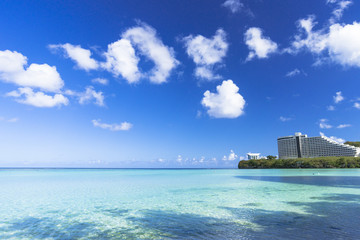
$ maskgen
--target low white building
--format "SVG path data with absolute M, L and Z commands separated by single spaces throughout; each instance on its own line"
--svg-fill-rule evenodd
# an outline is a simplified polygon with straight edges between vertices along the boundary
M 259 159 L 260 159 L 260 153 L 247 153 L 247 156 L 248 160 Z
M 350 156 L 355 157 L 360 156 L 360 148 L 340 143 L 337 142 L 325 136 L 313 137 L 308 137 L 306 134 L 297 133 L 293 136 L 280 137 L 277 139 L 278 145 L 279 159 L 304 158 L 322 157 L 329 156 Z

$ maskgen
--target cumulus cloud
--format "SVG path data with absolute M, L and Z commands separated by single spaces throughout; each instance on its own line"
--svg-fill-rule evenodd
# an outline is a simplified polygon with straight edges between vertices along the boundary
M 248 47 L 250 51 L 247 60 L 251 60 L 256 57 L 261 59 L 266 58 L 272 53 L 278 52 L 277 51 L 278 47 L 276 43 L 271 40 L 270 38 L 263 36 L 262 30 L 259 28 L 253 27 L 248 29 L 245 33 L 245 42 Z
M 201 35 L 194 36 L 190 35 L 183 39 L 185 43 L 186 51 L 189 57 L 193 60 L 196 65 L 195 76 L 202 79 L 212 80 L 221 78 L 222 77 L 214 73 L 214 67 L 218 64 L 222 63 L 223 59 L 226 55 L 228 48 L 228 44 L 226 40 L 226 34 L 224 30 L 218 29 L 215 34 L 212 38 L 207 38 Z
M 328 105 L 330 106 L 327 106 L 327 110 L 330 111 L 334 111 L 335 109 L 336 108 L 332 105 Z
M 280 116 L 280 121 L 284 122 L 288 121 L 293 120 L 292 118 Z
M 136 56 L 135 51 L 131 43 L 128 39 L 121 39 L 117 41 L 108 45 L 108 50 L 104 54 L 106 58 L 106 62 L 102 63 L 101 66 L 107 70 L 115 75 L 116 77 L 121 75 L 125 79 L 130 83 L 134 83 L 139 81 L 141 74 L 138 67 L 139 58 Z
M 101 123 L 101 120 L 99 119 L 97 120 L 92 120 L 93 126 L 112 131 L 125 131 L 130 130 L 133 126 L 132 124 L 127 122 L 123 122 L 119 124 L 113 124 Z
M 307 50 L 314 54 L 318 58 L 315 64 L 320 64 L 328 60 L 343 66 L 356 67 L 360 67 L 360 40 L 360 23 L 355 21 L 351 24 L 341 24 L 337 23 L 331 24 L 329 28 L 325 28 L 315 31 L 313 29 L 316 24 L 314 16 L 309 16 L 308 18 L 300 20 L 298 25 L 300 33 L 294 37 L 296 39 L 291 43 L 291 47 L 284 51 L 294 54 L 298 53 L 301 49 Z
M 141 24 L 141 26 L 134 27 L 129 29 L 124 33 L 123 33 L 122 37 L 129 40 L 133 44 L 137 47 L 141 54 L 149 59 L 154 62 L 155 66 L 151 71 L 149 77 L 151 82 L 159 84 L 166 82 L 171 72 L 178 64 L 178 62 L 175 57 L 173 49 L 163 44 L 161 40 L 157 35 L 155 29 L 145 24 Z
M 235 151 L 231 150 L 229 155 L 228 158 L 229 161 L 233 161 L 237 159 L 239 157 L 233 152 Z
M 136 83 L 143 77 L 148 77 L 151 82 L 158 84 L 166 82 L 172 71 L 179 63 L 175 58 L 173 49 L 163 44 L 162 40 L 157 35 L 156 30 L 144 23 L 140 23 L 138 26 L 131 28 L 124 32 L 119 40 L 108 45 L 107 51 L 103 53 L 106 61 L 99 62 L 91 57 L 91 51 L 78 45 L 73 45 L 68 43 L 64 44 L 59 44 L 49 45 L 50 50 L 63 50 L 66 57 L 75 61 L 78 67 L 87 71 L 94 70 L 104 69 L 110 72 L 116 77 L 120 76 L 130 83 Z M 143 56 L 153 62 L 154 66 L 149 72 L 143 73 L 140 70 L 138 65 L 140 60 L 140 56 Z M 97 83 L 102 84 L 103 81 Z
M 226 156 L 223 156 L 222 160 L 225 161 L 233 161 L 237 159 L 238 159 L 238 157 L 234 152 L 233 150 L 230 150 L 230 152 L 228 156 L 224 155 Z
M 353 106 L 358 109 L 360 110 L 360 103 L 356 102 L 355 102 Z
M 360 39 L 360 23 L 354 21 L 353 24 L 339 25 L 341 24 L 335 24 L 330 27 L 330 32 L 328 36 L 328 49 L 330 57 L 333 61 L 342 65 L 347 66 L 353 66 L 360 67 L 360 41 L 357 40 Z
M 236 13 L 240 11 L 244 6 L 244 4 L 239 0 L 227 0 L 221 5 L 229 9 L 232 13 Z
M 95 83 L 103 85 L 108 85 L 109 83 L 108 79 L 102 78 L 96 78 L 91 80 L 93 84 L 94 83 Z
M 243 97 L 238 93 L 239 89 L 233 82 L 232 80 L 222 81 L 222 84 L 217 86 L 217 93 L 211 93 L 208 89 L 204 94 L 204 96 L 201 103 L 204 107 L 208 108 L 207 112 L 209 116 L 217 118 L 236 118 L 243 114 L 244 112 L 245 101 Z
M 319 127 L 322 129 L 329 129 L 333 127 L 333 126 L 327 123 L 329 121 L 326 119 L 320 119 L 319 123 Z
M 90 50 L 82 48 L 80 45 L 74 45 L 67 43 L 65 44 L 55 44 L 49 45 L 49 48 L 53 50 L 63 50 L 65 54 L 65 57 L 72 59 L 76 64 L 78 68 L 88 71 L 97 69 L 99 66 L 98 62 L 92 58 L 91 59 L 91 54 Z
M 334 101 L 336 104 L 339 103 L 344 100 L 344 97 L 342 96 L 342 92 L 340 91 L 335 93 L 337 94 L 333 97 Z
M 351 127 L 351 124 L 341 124 L 336 127 L 340 129 L 344 128 Z
M 31 105 L 37 107 L 52 107 L 64 105 L 68 105 L 69 101 L 68 100 L 64 95 L 60 94 L 56 94 L 52 96 L 48 95 L 41 91 L 35 92 L 31 88 L 27 87 L 22 87 L 24 88 L 18 88 L 18 90 L 12 91 L 6 94 L 6 96 L 13 97 L 14 97 L 17 102 L 24 104 Z
M 64 83 L 57 71 L 55 66 L 50 66 L 47 64 L 30 64 L 30 66 L 26 68 L 25 67 L 27 64 L 27 58 L 19 52 L 6 50 L 4 51 L 0 51 L 0 80 L 18 85 L 22 87 L 32 87 L 39 88 L 43 90 L 53 92 L 57 92 L 63 87 Z

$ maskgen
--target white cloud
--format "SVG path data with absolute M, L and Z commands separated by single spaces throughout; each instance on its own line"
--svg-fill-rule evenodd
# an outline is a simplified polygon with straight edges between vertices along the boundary
M 196 67 L 195 72 L 195 76 L 199 78 L 205 79 L 212 80 L 220 79 L 221 77 L 221 76 L 217 74 L 215 76 L 213 70 L 208 66 L 198 66 L 200 67 Z
M 318 23 L 314 22 L 315 16 L 312 15 L 305 19 L 300 19 L 298 22 L 298 28 L 300 32 L 301 33 L 297 35 L 296 34 L 295 39 L 292 43 L 292 47 L 285 50 L 286 51 L 290 53 L 296 53 L 302 49 L 307 49 L 311 51 L 313 53 L 319 54 L 320 53 L 326 48 L 327 44 L 327 40 L 326 35 L 323 34 L 323 30 L 319 31 L 313 31 L 313 27 Z
M 354 21 L 353 24 L 349 24 L 345 25 L 335 24 L 330 27 L 330 32 L 328 36 L 328 51 L 331 59 L 335 62 L 340 64 L 344 66 L 353 66 L 360 67 L 360 23 Z
M 319 127 L 323 129 L 327 129 L 332 128 L 332 125 L 331 125 L 327 123 L 329 121 L 326 119 L 320 119 L 319 126 Z
M 158 158 L 157 161 L 161 163 L 164 163 L 165 161 L 166 160 L 162 158 Z
M 336 136 L 330 136 L 332 137 L 327 137 L 330 139 L 336 142 L 343 144 L 345 141 L 344 139 L 335 137 Z M 320 135 L 324 137 L 326 137 L 324 133 L 320 132 Z
M 64 105 L 68 105 L 69 102 L 67 98 L 61 94 L 55 94 L 54 96 L 46 95 L 45 93 L 38 91 L 39 92 L 34 92 L 32 88 L 27 87 L 23 87 L 25 88 L 18 88 L 18 90 L 13 91 L 6 94 L 6 96 L 13 97 L 15 98 L 17 102 L 38 107 L 52 107 Z
M 91 80 L 93 83 L 97 83 L 103 85 L 108 85 L 109 82 L 108 79 L 102 78 L 96 78 Z
M 100 106 L 104 106 L 104 97 L 102 91 L 96 92 L 92 86 L 88 86 L 87 88 L 86 86 L 85 92 L 81 93 L 79 93 L 79 102 L 80 104 L 84 104 L 89 102 L 94 99 L 95 100 L 95 104 Z
M 360 103 L 356 102 L 355 102 L 353 106 L 358 109 L 360 110 Z
M 183 159 L 181 155 L 178 155 L 176 161 L 180 163 L 181 163 Z
M 351 24 L 342 24 L 336 23 L 329 26 L 331 27 L 314 31 L 313 27 L 318 23 L 314 22 L 315 16 L 310 16 L 306 19 L 300 19 L 299 24 L 300 34 L 295 36 L 295 40 L 292 42 L 291 47 L 284 51 L 294 54 L 298 53 L 302 49 L 308 50 L 316 55 L 317 59 L 315 63 L 316 65 L 321 64 L 325 61 L 329 60 L 343 66 L 360 67 L 360 40 L 360 23 L 355 21 Z
M 280 121 L 284 122 L 288 121 L 293 120 L 292 118 L 280 116 Z
M 327 1 L 328 5 L 329 3 L 333 4 L 337 4 L 337 7 L 333 10 L 332 15 L 333 13 L 333 17 L 330 18 L 330 23 L 332 24 L 341 18 L 345 9 L 348 8 L 349 5 L 352 4 L 352 1 L 344 0 L 329 0 Z
M 24 68 L 27 63 L 27 58 L 20 53 L 13 51 L 6 50 L 4 51 L 0 51 L 0 80 L 18 85 L 24 87 L 34 87 L 39 88 L 43 90 L 53 92 L 57 92 L 63 87 L 64 83 L 57 71 L 55 66 L 50 66 L 47 64 L 31 64 L 28 68 Z
M 237 159 L 238 159 L 238 157 L 234 152 L 233 150 L 230 150 L 230 152 L 228 156 L 223 156 L 222 160 L 225 161 L 233 161 Z
M 236 13 L 240 11 L 244 6 L 244 4 L 239 1 L 241 0 L 227 0 L 221 5 L 229 9 L 232 13 Z
M 210 80 L 217 79 L 221 77 L 220 75 L 214 74 L 213 69 L 216 64 L 222 63 L 223 59 L 226 55 L 228 48 L 228 44 L 226 40 L 226 34 L 224 30 L 218 29 L 215 34 L 212 38 L 207 38 L 201 35 L 194 36 L 190 35 L 184 38 L 185 45 L 188 56 L 192 58 L 192 59 L 196 65 L 195 76 L 199 78 Z
M 339 103 L 344 100 L 344 97 L 342 96 L 342 92 L 340 91 L 335 93 L 337 94 L 333 97 L 334 101 L 336 104 Z
M 233 161 L 237 159 L 239 157 L 233 152 L 235 151 L 231 150 L 229 155 L 228 158 L 229 161 Z
M 248 29 L 245 33 L 245 42 L 248 47 L 250 51 L 247 60 L 251 60 L 256 57 L 259 58 L 268 58 L 268 56 L 272 53 L 278 52 L 277 51 L 278 47 L 276 43 L 274 42 L 269 38 L 262 35 L 262 30 L 259 28 L 253 27 Z
M 344 128 L 351 127 L 351 124 L 341 124 L 338 126 L 336 127 L 341 129 Z
M 99 66 L 98 62 L 92 58 L 91 59 L 91 54 L 90 50 L 82 48 L 80 45 L 74 45 L 67 43 L 65 44 L 57 44 L 49 45 L 49 48 L 55 50 L 63 50 L 65 53 L 65 57 L 72 59 L 77 65 L 78 68 L 88 71 L 91 70 L 96 70 Z
M 178 62 L 175 58 L 173 49 L 164 45 L 162 41 L 156 36 L 156 30 L 145 24 L 141 24 L 141 26 L 135 27 L 129 29 L 124 33 L 123 33 L 122 37 L 131 41 L 139 50 L 141 54 L 146 56 L 146 57 L 154 62 L 155 66 L 151 71 L 150 76 L 150 81 L 158 84 L 166 82 L 171 72 L 178 64 Z
M 106 62 L 102 63 L 101 66 L 107 70 L 115 75 L 116 77 L 120 75 L 130 83 L 134 83 L 139 81 L 141 74 L 138 67 L 139 58 L 135 55 L 135 50 L 128 39 L 122 39 L 108 45 L 108 50 L 104 54 L 106 58 Z
M 16 118 L 12 118 L 8 119 L 4 117 L 0 117 L 0 121 L 6 121 L 4 122 L 14 123 L 19 121 L 19 118 L 14 117 Z
M 112 131 L 126 131 L 131 129 L 133 125 L 131 123 L 125 122 L 118 124 L 113 124 L 101 123 L 101 122 L 100 118 L 99 120 L 92 120 L 92 122 L 95 127 L 99 127 L 103 129 L 106 129 Z
M 201 102 L 204 107 L 208 108 L 207 113 L 211 116 L 217 118 L 234 118 L 238 117 L 244 113 L 245 100 L 238 92 L 239 88 L 234 84 L 232 80 L 224 80 L 221 85 L 217 85 L 217 93 L 211 93 L 208 89 L 204 94 L 204 96 Z
M 99 91 L 95 91 L 93 86 L 87 86 L 84 91 L 85 92 L 79 92 L 71 90 L 66 90 L 64 94 L 66 95 L 73 96 L 77 97 L 80 104 L 85 104 L 90 103 L 93 99 L 94 101 L 94 103 L 99 106 L 104 106 L 104 99 L 103 92 Z
M 286 74 L 286 77 L 292 77 L 300 74 L 301 72 L 299 69 L 295 68 L 295 69 L 291 71 Z
M 327 106 L 327 110 L 330 111 L 334 111 L 335 109 L 336 108 L 332 105 L 328 105 L 330 106 Z

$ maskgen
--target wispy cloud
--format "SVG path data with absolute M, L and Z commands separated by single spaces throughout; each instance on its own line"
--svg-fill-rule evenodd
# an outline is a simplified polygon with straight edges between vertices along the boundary
M 336 127 L 340 129 L 344 128 L 351 127 L 351 124 L 341 124 Z
M 0 121 L 12 123 L 18 122 L 19 120 L 20 119 L 16 117 L 12 118 L 7 118 L 0 116 Z
M 303 74 L 304 76 L 308 76 L 307 75 L 304 71 L 300 70 L 297 68 L 295 68 L 295 69 L 285 74 L 287 75 L 284 76 L 289 77 L 293 77 L 297 75 Z
M 333 126 L 327 123 L 329 121 L 326 119 L 320 119 L 319 123 L 319 127 L 322 129 L 329 129 L 333 127 Z
M 96 78 L 91 80 L 93 84 L 94 83 L 95 83 L 103 85 L 108 85 L 109 83 L 108 79 L 102 78 Z
M 100 128 L 112 131 L 126 131 L 130 130 L 133 126 L 131 123 L 127 122 L 123 122 L 119 124 L 113 123 L 114 124 L 101 123 L 101 120 L 99 119 L 97 120 L 92 120 L 93 125 L 96 127 L 100 127 Z
M 330 111 L 334 111 L 335 109 L 336 108 L 332 105 L 328 105 L 330 106 L 327 106 L 327 110 Z
M 239 0 L 227 0 L 221 5 L 229 9 L 232 13 L 236 13 L 241 11 L 242 8 L 244 8 L 244 4 Z
M 293 120 L 293 118 L 280 116 L 280 119 L 279 117 L 280 121 L 284 122 Z

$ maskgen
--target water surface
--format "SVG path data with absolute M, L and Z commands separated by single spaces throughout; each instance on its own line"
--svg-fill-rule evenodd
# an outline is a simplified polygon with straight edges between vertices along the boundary
M 360 170 L 355 169 L 333 170 L 210 170 L 154 170 L 94 169 L 1 169 L 0 173 L 0 239 L 270 239 L 360 239 Z

